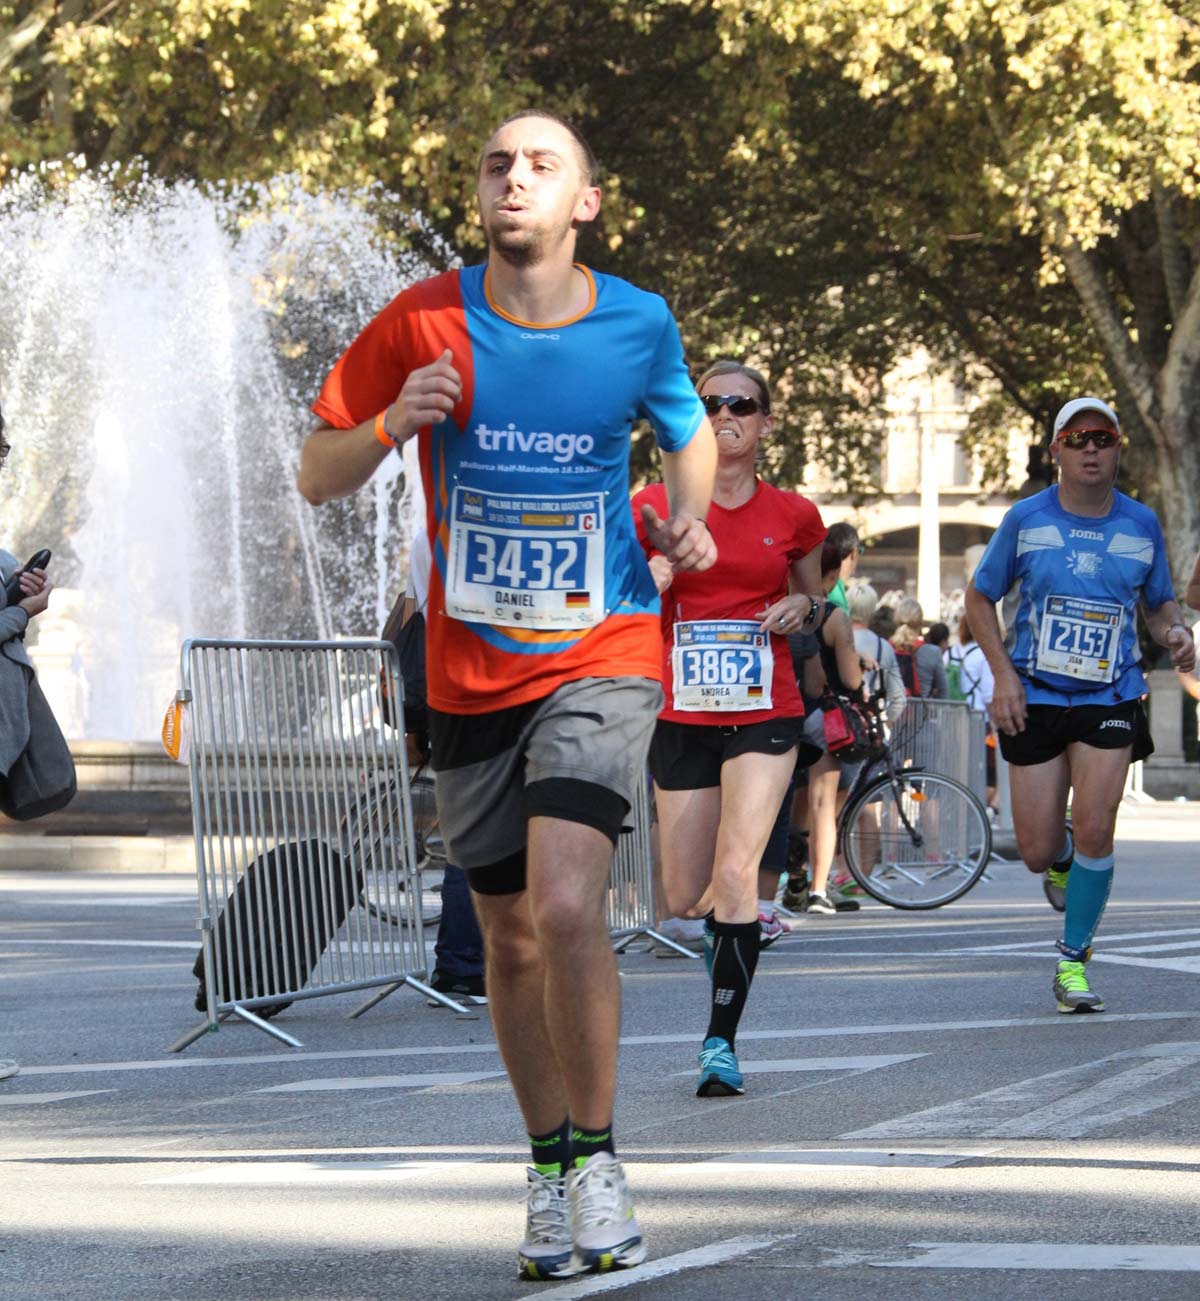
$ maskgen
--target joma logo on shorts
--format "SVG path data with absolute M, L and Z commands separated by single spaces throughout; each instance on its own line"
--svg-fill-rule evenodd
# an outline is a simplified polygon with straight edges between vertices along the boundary
M 1131 730 L 1131 723 L 1123 719 L 1107 719 L 1102 721 L 1100 725 L 1101 729 L 1114 727 L 1126 730 Z
M 586 456 L 593 450 L 595 439 L 589 434 L 578 435 L 573 433 L 527 432 L 519 431 L 511 421 L 505 429 L 493 429 L 481 422 L 476 428 L 475 433 L 480 448 L 485 451 L 513 452 L 532 452 L 551 456 L 556 463 L 563 464 L 572 461 L 576 455 Z

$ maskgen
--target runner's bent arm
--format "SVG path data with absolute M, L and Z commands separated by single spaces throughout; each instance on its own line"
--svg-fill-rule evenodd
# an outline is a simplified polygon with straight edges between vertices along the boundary
M 382 425 L 382 433 L 398 448 L 425 426 L 442 422 L 462 396 L 461 378 L 454 366 L 452 350 L 446 349 L 437 361 L 410 371 L 394 401 L 381 413 L 347 430 L 338 430 L 324 422 L 309 435 L 302 449 L 296 488 L 313 505 L 349 495 L 365 484 L 391 450 L 377 432 L 377 422 Z
M 863 673 L 858 652 L 854 641 L 851 623 L 844 611 L 839 608 L 834 610 L 827 622 L 823 631 L 827 643 L 834 649 L 839 677 L 846 688 L 851 691 L 859 691 L 863 682 Z
M 662 451 L 662 470 L 670 514 L 668 519 L 662 521 L 647 503 L 641 508 L 647 534 L 654 545 L 672 564 L 674 569 L 706 570 L 715 562 L 717 553 L 715 544 L 704 522 L 711 502 L 716 466 L 716 444 L 709 421 L 704 417 L 690 440 L 676 452 Z
M 1191 608 L 1200 610 L 1200 553 L 1198 553 L 1192 574 L 1185 593 L 1185 601 Z
M 797 630 L 804 621 L 812 622 L 818 615 L 822 598 L 810 595 L 821 590 L 820 572 L 821 546 L 819 545 L 792 560 L 789 571 L 789 594 L 766 609 L 759 629 L 783 635 Z
M 323 422 L 311 432 L 303 444 L 296 486 L 303 497 L 313 506 L 319 506 L 332 499 L 348 496 L 364 485 L 390 452 L 376 438 L 373 419 L 350 430 L 337 429 Z
M 1026 719 L 1026 703 L 1024 689 L 1004 646 L 995 605 L 989 598 L 976 590 L 972 579 L 965 592 L 965 603 L 972 632 L 994 675 L 994 688 L 989 712 L 994 725 L 1007 735 L 1014 735 L 1024 730 Z
M 1154 640 L 1171 651 L 1172 667 L 1187 672 L 1195 666 L 1195 648 L 1190 629 L 1184 621 L 1181 608 L 1175 600 L 1169 600 L 1153 611 L 1146 610 L 1147 626 Z

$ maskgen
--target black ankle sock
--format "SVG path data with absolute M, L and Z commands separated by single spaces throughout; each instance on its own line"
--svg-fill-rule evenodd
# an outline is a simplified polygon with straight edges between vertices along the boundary
M 599 1152 L 605 1152 L 611 1155 L 615 1155 L 611 1123 L 602 1130 L 590 1130 L 575 1125 L 571 1130 L 571 1151 L 572 1165 L 578 1167 L 582 1165 L 593 1155 Z
M 565 1118 L 558 1128 L 544 1135 L 529 1135 L 532 1154 L 532 1164 L 540 1173 L 549 1177 L 556 1177 L 562 1175 L 568 1167 L 571 1151 L 571 1130 L 569 1118 Z
M 743 923 L 728 923 L 714 920 L 712 924 L 714 935 L 714 953 L 712 969 L 712 1000 L 709 1024 L 705 1038 L 718 1037 L 725 1039 L 733 1049 L 737 1029 L 757 964 L 760 946 L 760 929 L 758 921 Z

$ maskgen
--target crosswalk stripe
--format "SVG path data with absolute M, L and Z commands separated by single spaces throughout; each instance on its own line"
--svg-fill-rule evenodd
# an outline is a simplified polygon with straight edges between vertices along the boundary
M 1074 1138 L 1200 1094 L 1200 1076 L 1195 1069 L 1200 1059 L 1200 1048 L 1194 1044 L 1179 1045 L 1163 1044 L 1121 1053 L 1078 1066 L 1023 1080 L 955 1102 L 905 1115 L 838 1136 L 845 1140 L 924 1137 L 957 1138 Z M 1117 1063 L 1139 1058 L 1147 1059 L 1127 1069 L 1118 1069 Z M 1185 1078 L 1170 1080 L 1182 1072 Z
M 311 1079 L 253 1090 L 255 1094 L 307 1092 L 329 1092 L 374 1089 L 413 1089 L 468 1084 L 505 1077 L 503 1071 L 473 1073 L 457 1072 L 425 1073 L 384 1076 L 346 1077 Z
M 1063 1271 L 1123 1271 L 1200 1272 L 1200 1247 L 1194 1245 L 1140 1244 L 993 1243 L 962 1242 L 958 1243 L 914 1243 L 902 1254 L 860 1253 L 871 1266 L 896 1268 L 981 1269 Z
M 33 1093 L 13 1093 L 8 1091 L 0 1092 L 0 1106 L 42 1105 L 71 1099 L 97 1095 L 115 1091 L 113 1090 L 85 1090 L 76 1091 Z

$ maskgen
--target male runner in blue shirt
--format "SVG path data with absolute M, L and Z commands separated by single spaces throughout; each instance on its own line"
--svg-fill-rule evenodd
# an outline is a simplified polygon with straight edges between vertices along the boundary
M 1055 420 L 1051 455 L 1059 471 L 1059 483 L 1013 506 L 989 543 L 966 594 L 970 623 L 996 677 L 990 711 L 1009 770 L 1018 850 L 1031 871 L 1046 874 L 1045 891 L 1053 906 L 1066 913 L 1053 989 L 1060 1013 L 1102 1011 L 1103 1003 L 1089 985 L 1084 966 L 1112 884 L 1115 822 L 1130 763 L 1154 751 L 1141 698 L 1146 690 L 1137 635 L 1137 605 L 1142 603 L 1151 637 L 1170 650 L 1173 667 L 1190 671 L 1196 651 L 1172 588 L 1161 529 L 1153 511 L 1114 489 L 1122 438 L 1116 412 L 1098 397 L 1077 397 L 1063 406 Z M 1003 598 L 1007 635 L 1002 638 L 995 604 Z M 1073 834 L 1065 828 L 1066 803 L 1071 788 Z

